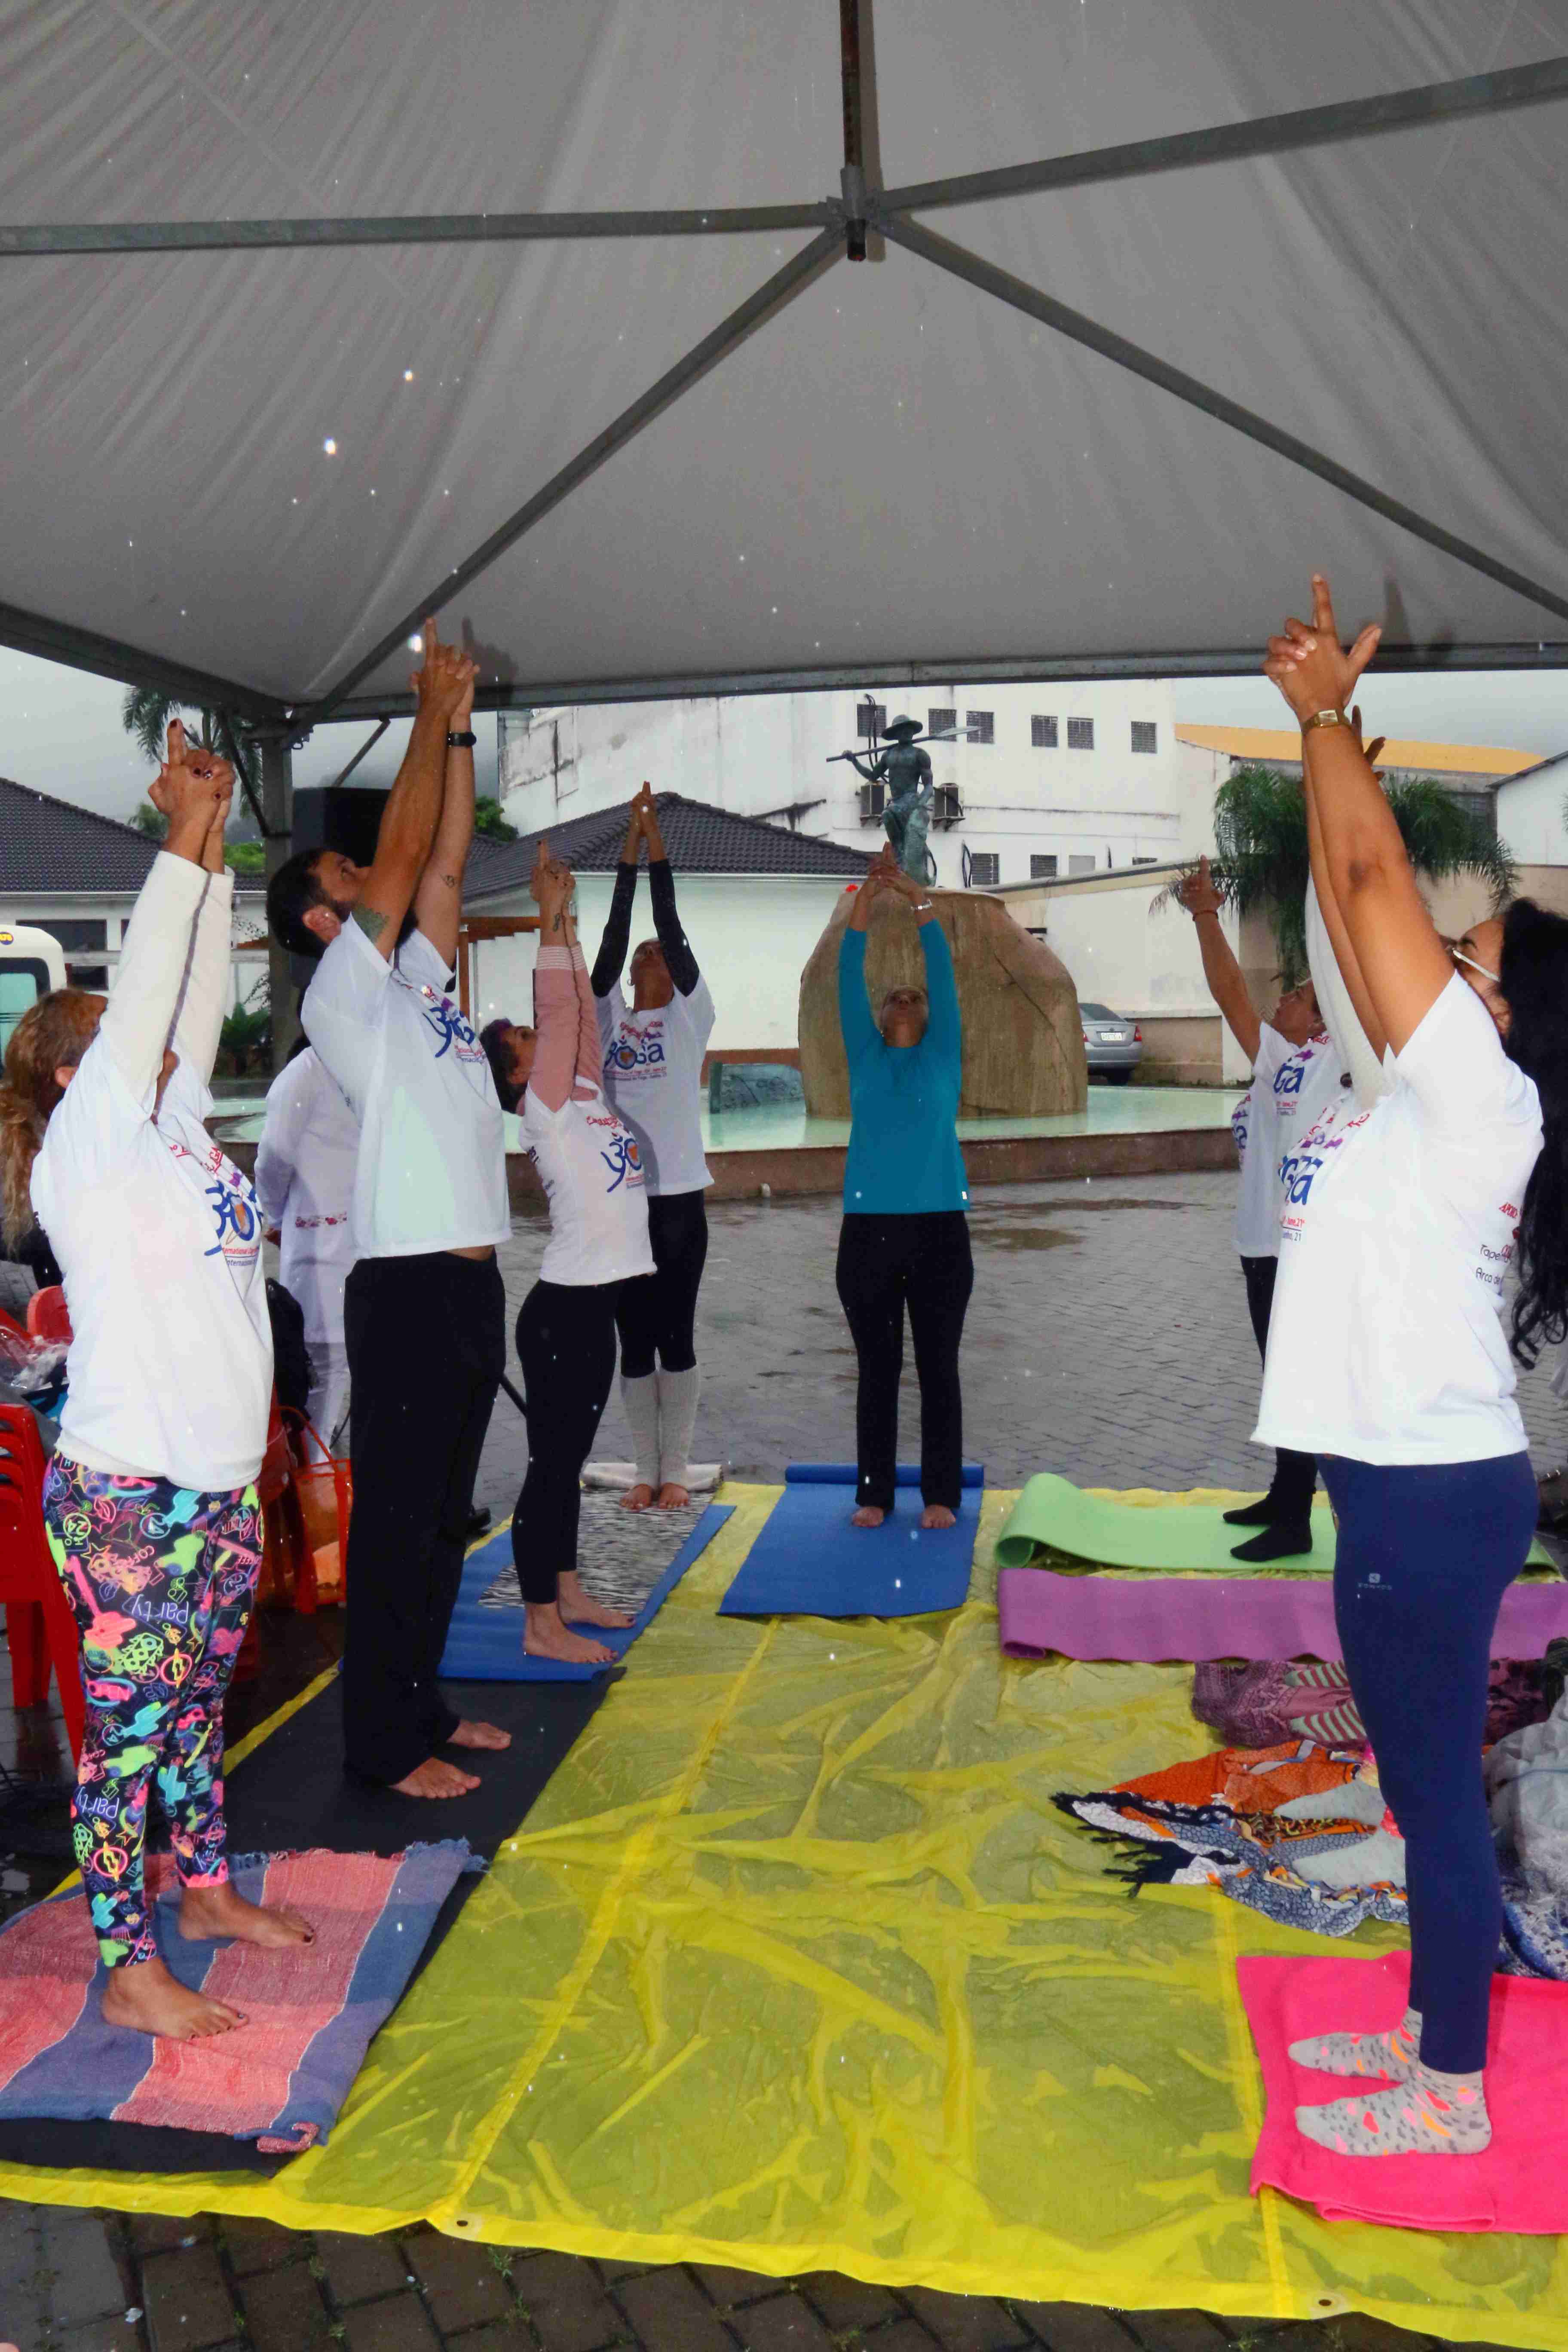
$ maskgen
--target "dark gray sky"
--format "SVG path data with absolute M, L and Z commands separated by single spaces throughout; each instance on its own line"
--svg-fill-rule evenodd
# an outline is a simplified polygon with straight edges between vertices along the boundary
M 122 686 L 0 647 L 0 775 L 112 816 L 127 818 L 145 793 L 148 772 L 120 721 Z M 1450 677 L 1373 677 L 1363 699 L 1370 731 L 1417 739 L 1503 746 L 1545 757 L 1568 749 L 1568 672 L 1462 673 Z M 1176 693 L 1177 716 L 1187 722 L 1277 727 L 1284 723 L 1283 705 L 1262 677 L 1181 681 Z M 363 723 L 321 728 L 294 761 L 297 786 L 328 782 L 371 730 Z M 401 722 L 391 728 L 355 781 L 390 783 L 406 730 Z M 482 717 L 476 722 L 479 791 L 495 792 L 495 721 Z

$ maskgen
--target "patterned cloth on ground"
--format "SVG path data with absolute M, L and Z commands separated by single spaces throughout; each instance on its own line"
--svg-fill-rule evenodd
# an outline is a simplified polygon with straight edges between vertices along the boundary
M 696 1501 L 679 1509 L 628 1512 L 616 1493 L 586 1492 L 582 1496 L 578 1548 L 578 1570 L 593 1600 L 637 1614 L 702 1517 L 705 1504 Z M 516 1568 L 509 1565 L 481 1596 L 480 1605 L 489 1608 L 520 1608 L 522 1602 Z
M 1110 1790 L 1058 1795 L 1058 1807 L 1122 1848 L 1132 1889 L 1153 1883 L 1215 1886 L 1228 1896 L 1288 1926 L 1343 1937 L 1369 1917 L 1404 1925 L 1407 1919 L 1402 1841 L 1388 1822 L 1365 1756 L 1296 1739 L 1256 1749 L 1226 1748 L 1137 1778 Z
M 1234 1746 L 1258 1747 L 1306 1737 L 1324 1745 L 1361 1745 L 1365 1735 L 1350 1693 L 1348 1674 L 1342 1663 L 1319 1664 L 1303 1661 L 1257 1661 L 1244 1664 L 1202 1662 L 1194 1669 L 1193 1713 Z M 1492 1662 L 1484 1742 L 1490 1744 L 1522 1727 L 1543 1720 L 1550 1707 L 1542 1661 L 1518 1660 Z
M 271 1950 L 231 1941 L 183 1942 L 177 1928 L 178 1881 L 171 1856 L 148 1861 L 148 1898 L 156 1900 L 162 1952 L 179 1981 L 241 2010 L 246 2024 L 206 2041 L 180 2043 L 104 2024 L 100 2002 L 108 1974 L 100 1963 L 82 1893 L 73 1888 L 20 1914 L 0 1932 L 0 2117 L 98 2119 L 166 2126 L 255 2140 L 264 2152 L 291 2154 L 327 2139 L 374 2033 L 401 1997 L 446 1898 L 463 1872 L 476 1866 L 465 1841 L 444 1841 L 389 1857 L 315 1852 L 230 1859 L 237 1891 L 251 1902 L 295 1906 L 315 1928 L 315 1942 Z

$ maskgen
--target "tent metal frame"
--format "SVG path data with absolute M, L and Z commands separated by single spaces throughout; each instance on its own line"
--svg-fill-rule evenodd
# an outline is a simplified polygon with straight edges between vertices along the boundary
M 1492 115 L 1568 99 L 1568 56 L 1436 84 L 885 190 L 868 186 L 866 131 L 875 121 L 875 79 L 862 35 L 862 0 L 838 0 L 845 152 L 839 196 L 798 205 L 660 211 L 458 215 L 320 219 L 0 226 L 0 260 L 123 253 L 331 249 L 375 246 L 747 235 L 816 228 L 816 236 L 431 589 L 322 695 L 296 700 L 218 677 L 70 624 L 0 604 L 0 643 L 237 711 L 264 735 L 298 740 L 325 719 L 387 718 L 411 707 L 406 694 L 353 690 L 401 645 L 426 613 L 447 604 L 841 256 L 861 262 L 871 232 L 1056 331 L 1305 469 L 1402 529 L 1564 620 L 1568 596 L 1530 579 L 1209 386 L 910 217 L 914 213 L 1291 152 L 1407 129 Z M 889 683 L 1229 674 L 1256 667 L 1257 651 L 893 663 L 877 670 Z M 862 681 L 859 671 L 819 668 L 493 688 L 477 698 L 484 709 L 796 690 Z M 1384 646 L 1382 668 L 1568 667 L 1568 638 L 1505 646 Z

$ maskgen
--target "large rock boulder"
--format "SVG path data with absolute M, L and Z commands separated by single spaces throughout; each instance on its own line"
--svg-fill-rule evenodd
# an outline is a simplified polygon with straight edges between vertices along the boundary
M 962 1115 L 1030 1117 L 1082 1111 L 1087 1102 L 1087 1073 L 1076 991 L 1064 965 L 1049 949 L 1015 922 L 1001 901 L 980 893 L 932 893 L 953 960 L 963 1027 Z M 837 1011 L 837 965 L 840 942 L 857 899 L 848 890 L 841 895 L 802 976 L 799 1014 L 800 1065 L 806 1106 L 813 1116 L 847 1118 L 850 1111 L 847 1074 Z M 866 971 L 873 1013 L 889 988 L 924 978 L 915 919 L 902 902 L 884 893 L 871 908 Z

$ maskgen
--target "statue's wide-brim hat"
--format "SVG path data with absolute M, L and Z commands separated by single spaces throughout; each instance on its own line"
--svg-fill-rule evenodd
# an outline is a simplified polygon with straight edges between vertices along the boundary
M 906 717 L 901 717 L 886 723 L 882 731 L 885 737 L 896 737 L 902 733 L 918 734 L 921 730 L 921 722 Z

